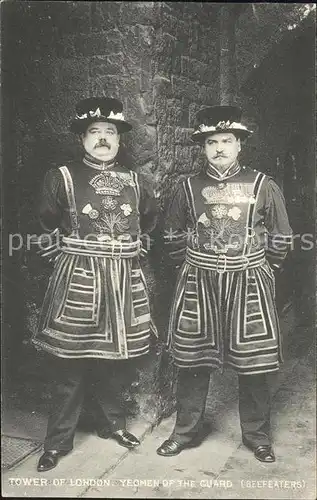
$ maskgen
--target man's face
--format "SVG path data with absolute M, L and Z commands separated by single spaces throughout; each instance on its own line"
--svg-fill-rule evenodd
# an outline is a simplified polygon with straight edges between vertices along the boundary
M 81 136 L 83 145 L 87 153 L 101 161 L 109 161 L 115 158 L 119 148 L 120 136 L 115 125 L 109 122 L 94 122 L 88 126 L 86 132 Z
M 231 164 L 235 162 L 241 149 L 240 139 L 236 138 L 236 136 L 232 133 L 216 133 L 206 137 L 204 147 L 206 156 L 208 160 L 213 166 L 222 171 L 226 170 Z

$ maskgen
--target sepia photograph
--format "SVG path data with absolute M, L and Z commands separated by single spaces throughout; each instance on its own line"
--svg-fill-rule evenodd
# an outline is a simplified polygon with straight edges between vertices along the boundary
M 248 3 L 214 2 L 1 0 L 1 140 L 2 196 L 1 491 L 4 498 L 99 498 L 316 500 L 316 184 L 316 3 Z

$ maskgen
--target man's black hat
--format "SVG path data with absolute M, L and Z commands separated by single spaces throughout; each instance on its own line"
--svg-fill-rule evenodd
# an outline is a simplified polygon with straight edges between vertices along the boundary
M 89 125 L 94 122 L 105 121 L 112 123 L 116 125 L 119 133 L 127 132 L 132 129 L 132 125 L 126 121 L 123 115 L 123 104 L 118 100 L 114 98 L 100 97 L 92 97 L 80 101 L 76 106 L 76 115 L 70 126 L 70 130 L 75 133 L 84 133 Z
M 239 107 L 226 105 L 220 106 L 221 105 L 205 108 L 199 111 L 196 116 L 196 129 L 192 136 L 192 141 L 202 142 L 205 138 L 205 137 L 214 133 L 233 133 L 240 138 L 244 139 L 253 133 L 249 130 L 241 122 L 242 111 Z

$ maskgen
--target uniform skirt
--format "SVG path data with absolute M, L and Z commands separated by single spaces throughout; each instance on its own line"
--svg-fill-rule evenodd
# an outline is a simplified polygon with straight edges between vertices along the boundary
M 156 331 L 151 319 L 148 294 L 145 279 L 137 257 L 121 259 L 113 259 L 93 256 L 65 254 L 63 253 L 58 256 L 45 296 L 37 330 L 32 340 L 35 345 L 57 356 L 69 358 L 86 358 L 125 359 L 142 355 L 149 351 L 151 330 Z
M 169 324 L 169 346 L 176 365 L 181 368 L 216 367 L 230 366 L 242 374 L 256 374 L 277 371 L 282 360 L 281 343 L 278 319 L 275 302 L 275 291 L 274 274 L 267 262 L 257 267 L 244 270 L 220 273 L 214 270 L 207 270 L 191 265 L 185 261 L 179 273 Z

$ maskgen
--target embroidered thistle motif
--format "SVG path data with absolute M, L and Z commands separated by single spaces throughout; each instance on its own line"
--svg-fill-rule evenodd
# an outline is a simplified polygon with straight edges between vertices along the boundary
M 210 226 L 203 229 L 203 231 L 210 241 L 203 246 L 207 249 L 214 249 L 213 247 L 217 243 L 223 246 L 225 245 L 229 248 L 237 248 L 237 243 L 232 241 L 232 236 L 242 234 L 245 229 L 241 222 L 237 222 L 232 219 L 228 218 L 221 219 L 216 219 L 212 220 Z
M 212 216 L 217 219 L 221 219 L 227 216 L 228 211 L 227 210 L 226 206 L 222 205 L 214 205 L 211 210 Z
M 105 210 L 110 211 L 116 210 L 115 209 L 118 203 L 116 199 L 110 196 L 106 196 L 108 197 L 103 198 L 101 203 Z
M 127 231 L 129 228 L 129 223 L 127 219 L 123 217 L 120 213 L 115 214 L 111 213 L 109 214 L 104 214 L 94 221 L 94 226 L 97 232 L 102 233 L 108 232 L 113 236 L 116 231 L 121 233 Z
M 129 222 L 127 218 L 133 211 L 130 204 L 124 204 L 120 207 L 123 213 L 109 213 L 109 205 L 115 208 L 117 204 L 116 200 L 110 197 L 102 200 L 101 212 L 93 208 L 91 204 L 89 203 L 82 209 L 82 213 L 86 214 L 92 220 L 94 229 L 100 234 L 109 233 L 113 236 L 114 232 L 126 232 L 129 228 Z

